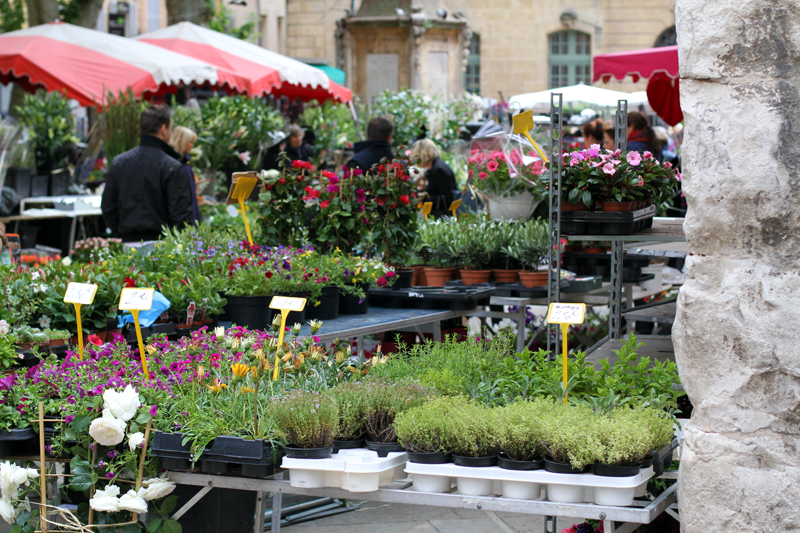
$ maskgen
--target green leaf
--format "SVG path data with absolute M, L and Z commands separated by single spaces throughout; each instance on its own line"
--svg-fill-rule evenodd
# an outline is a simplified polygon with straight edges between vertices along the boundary
M 91 423 L 94 418 L 90 413 L 85 415 L 80 415 L 75 417 L 71 423 L 74 430 L 79 433 L 85 432 L 89 427 Z
M 176 506 L 178 498 L 178 495 L 173 495 L 164 499 L 164 500 L 161 506 L 161 513 L 168 514 L 172 512 Z
M 170 519 L 165 521 L 163 525 L 162 531 L 165 533 L 182 533 L 182 527 L 178 521 Z
M 87 490 L 93 485 L 94 478 L 88 461 L 79 461 L 72 469 L 73 476 L 70 480 L 69 487 L 74 490 L 79 491 Z
M 160 529 L 163 520 L 160 518 L 156 518 L 148 522 L 146 530 L 149 533 L 154 533 Z

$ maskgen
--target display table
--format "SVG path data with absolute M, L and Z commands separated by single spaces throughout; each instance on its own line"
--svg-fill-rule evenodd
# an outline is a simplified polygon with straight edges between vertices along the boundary
M 201 491 L 172 516 L 179 518 L 214 488 L 251 491 L 258 492 L 256 518 L 265 516 L 266 499 L 273 494 L 272 532 L 280 533 L 280 511 L 282 494 L 292 494 L 353 500 L 359 500 L 479 510 L 486 512 L 504 532 L 513 531 L 494 512 L 512 512 L 546 516 L 545 533 L 556 533 L 556 517 L 569 517 L 602 520 L 605 533 L 631 533 L 642 524 L 648 524 L 677 501 L 677 482 L 652 501 L 637 500 L 633 507 L 618 507 L 579 503 L 568 504 L 537 500 L 519 500 L 501 497 L 465 496 L 453 493 L 422 493 L 410 489 L 411 482 L 396 483 L 390 488 L 382 488 L 374 492 L 358 493 L 328 487 L 315 489 L 292 487 L 288 481 L 282 479 L 284 473 L 279 473 L 271 478 L 263 479 L 217 476 L 205 474 L 169 471 L 167 476 L 177 484 L 204 487 Z M 255 533 L 263 533 L 263 522 L 257 519 L 254 529 Z

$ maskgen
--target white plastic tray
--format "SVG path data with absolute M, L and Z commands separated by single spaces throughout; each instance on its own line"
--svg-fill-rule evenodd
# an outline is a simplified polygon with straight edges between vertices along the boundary
M 501 492 L 504 497 L 519 499 L 537 499 L 544 484 L 547 488 L 547 498 L 551 501 L 565 503 L 577 503 L 588 501 L 604 505 L 628 506 L 632 504 L 636 489 L 646 483 L 654 474 L 652 467 L 640 470 L 638 475 L 626 477 L 608 477 L 589 474 L 563 474 L 548 472 L 544 470 L 522 471 L 509 470 L 498 467 L 466 467 L 453 464 L 422 464 L 408 462 L 404 471 L 411 474 L 415 489 L 424 492 L 448 492 L 451 488 L 454 479 L 458 493 L 473 496 L 487 496 L 499 493 L 493 483 L 500 480 L 502 488 Z
M 289 470 L 291 486 L 307 488 L 335 487 L 354 492 L 369 492 L 378 490 L 379 486 L 391 484 L 395 479 L 405 477 L 403 471 L 408 455 L 404 452 L 392 452 L 385 458 L 379 458 L 377 452 L 362 448 L 343 450 L 327 459 L 303 459 L 283 457 L 281 467 Z

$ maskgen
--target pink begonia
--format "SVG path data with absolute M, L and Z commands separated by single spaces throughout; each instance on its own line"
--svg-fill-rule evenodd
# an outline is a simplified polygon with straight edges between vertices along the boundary
M 487 178 L 488 176 L 488 174 L 484 172 L 480 172 L 478 175 L 479 179 L 483 180 Z
M 639 187 L 644 186 L 644 182 L 641 178 L 634 186 L 635 186 Z
M 642 159 L 639 153 L 635 151 L 632 151 L 627 154 L 626 158 L 628 163 L 632 166 L 637 166 L 641 164 Z
M 607 162 L 603 167 L 604 174 L 605 173 L 609 175 L 613 175 L 615 172 L 615 167 L 613 163 L 611 162 Z
M 499 166 L 499 164 L 495 161 L 493 160 L 488 162 L 486 167 L 488 171 L 493 172 L 497 170 Z
M 571 165 L 569 166 L 575 166 L 579 165 L 581 161 L 577 159 L 571 159 L 569 164 Z
M 667 161 L 663 163 L 663 167 L 666 169 L 668 169 L 672 168 L 672 164 L 669 162 Z
M 647 159 L 652 159 L 653 157 L 652 153 L 648 151 L 644 151 L 643 154 L 644 158 Z
M 612 155 L 615 157 L 617 157 L 621 154 L 621 150 L 619 149 L 618 149 L 614 151 Z
M 591 145 L 590 149 L 586 151 L 586 155 L 590 158 L 595 158 L 599 156 L 600 145 L 594 144 L 595 145 Z
M 680 172 L 676 172 L 675 174 L 675 178 L 680 182 L 682 181 L 682 173 Z
M 601 149 L 601 145 L 599 144 L 593 144 L 590 146 L 590 150 L 598 151 Z
M 582 160 L 584 159 L 584 155 L 583 153 L 579 151 L 577 151 L 570 153 L 571 160 L 572 159 Z

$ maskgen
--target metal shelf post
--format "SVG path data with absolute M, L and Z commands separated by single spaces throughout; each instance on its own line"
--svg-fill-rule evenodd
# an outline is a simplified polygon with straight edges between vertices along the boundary
M 551 96 L 550 121 L 550 163 L 548 195 L 549 227 L 548 273 L 548 303 L 560 302 L 561 256 L 561 236 L 560 215 L 561 181 L 563 162 L 562 152 L 563 134 L 563 94 L 554 92 Z M 549 325 L 547 338 L 548 346 L 553 359 L 560 353 L 560 330 L 558 325 Z

